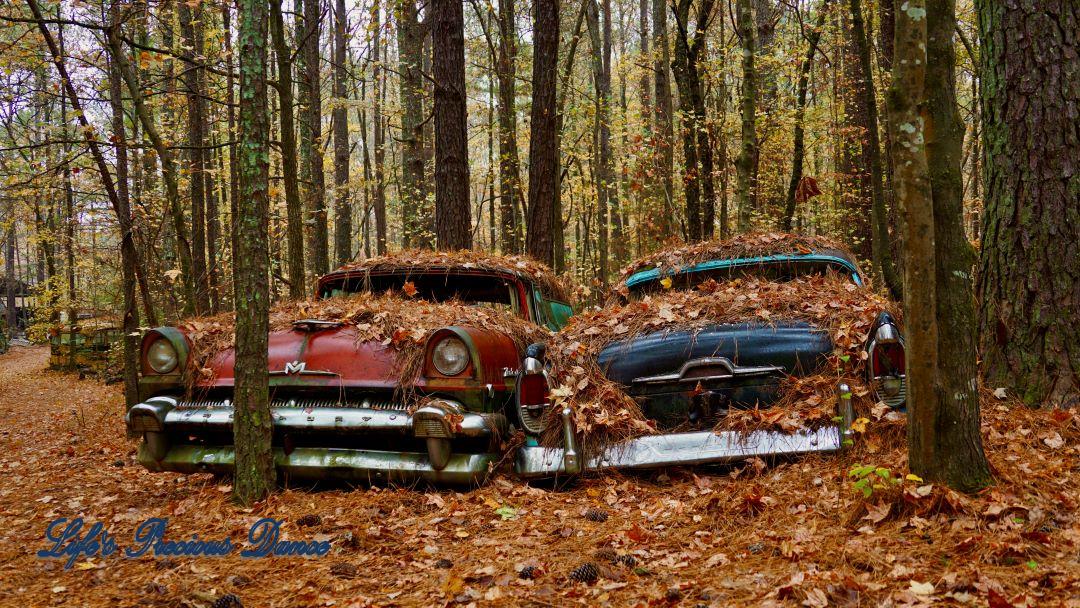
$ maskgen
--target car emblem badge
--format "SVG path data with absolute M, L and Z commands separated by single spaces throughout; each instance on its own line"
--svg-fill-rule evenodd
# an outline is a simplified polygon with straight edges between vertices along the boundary
M 290 362 L 286 362 L 284 370 L 285 374 L 299 374 L 305 372 L 306 363 L 301 361 L 294 361 Z

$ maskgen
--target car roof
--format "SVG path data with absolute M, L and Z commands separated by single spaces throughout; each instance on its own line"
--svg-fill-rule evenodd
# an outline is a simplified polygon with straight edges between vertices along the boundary
M 855 276 L 858 283 L 863 283 L 861 271 L 852 256 L 847 252 L 837 249 L 821 249 L 803 253 L 781 253 L 750 257 L 722 258 L 700 262 L 679 268 L 654 268 L 642 270 L 631 274 L 625 281 L 626 288 L 632 288 L 668 276 L 680 274 L 688 274 L 738 266 L 790 261 L 795 262 L 811 261 L 836 263 L 848 269 Z

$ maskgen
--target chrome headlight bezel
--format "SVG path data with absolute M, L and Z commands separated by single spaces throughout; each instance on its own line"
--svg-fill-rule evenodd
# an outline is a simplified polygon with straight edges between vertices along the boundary
M 445 376 L 458 376 L 467 369 L 471 359 L 469 348 L 462 339 L 456 336 L 448 336 L 439 340 L 432 349 L 431 360 L 436 371 Z
M 179 354 L 174 344 L 168 339 L 162 336 L 153 341 L 146 350 L 146 361 L 151 370 L 158 374 L 168 374 L 176 370 L 179 363 Z

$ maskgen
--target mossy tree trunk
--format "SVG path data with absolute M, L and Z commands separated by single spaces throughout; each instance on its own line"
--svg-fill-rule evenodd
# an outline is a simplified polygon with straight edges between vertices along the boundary
M 964 233 L 961 165 L 964 126 L 960 118 L 956 101 L 954 34 L 956 29 L 955 0 L 935 0 L 927 4 L 927 133 L 927 156 L 932 190 L 935 256 L 938 372 L 937 400 L 933 423 L 933 452 L 922 456 L 915 472 L 928 479 L 942 481 L 959 490 L 974 491 L 988 485 L 991 477 L 981 440 L 973 285 L 971 274 L 974 264 L 974 253 Z
M 1048 0 L 1035 3 L 977 0 L 981 47 L 981 84 L 985 199 L 978 290 L 981 351 L 986 379 L 998 386 L 1014 387 L 1028 405 L 1050 404 L 1076 407 L 1080 402 L 1080 129 L 1080 4 L 1074 0 Z
M 234 500 L 245 506 L 268 495 L 275 485 L 275 471 L 271 444 L 272 422 L 269 405 L 268 368 L 269 297 L 268 284 L 269 118 L 267 108 L 267 3 L 257 0 L 239 0 L 240 88 L 238 126 L 239 199 L 237 206 L 234 276 L 236 316 L 234 422 L 235 467 Z

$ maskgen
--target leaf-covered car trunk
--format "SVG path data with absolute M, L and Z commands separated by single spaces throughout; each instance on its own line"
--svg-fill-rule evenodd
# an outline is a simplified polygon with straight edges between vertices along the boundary
M 656 331 L 609 344 L 598 356 L 598 363 L 608 378 L 626 387 L 629 394 L 639 402 L 646 417 L 655 420 L 662 431 L 689 424 L 710 424 L 730 407 L 767 407 L 777 400 L 781 381 L 788 376 L 803 376 L 819 370 L 834 347 L 828 332 L 804 321 L 782 321 L 767 324 L 759 323 L 716 324 L 694 329 Z

